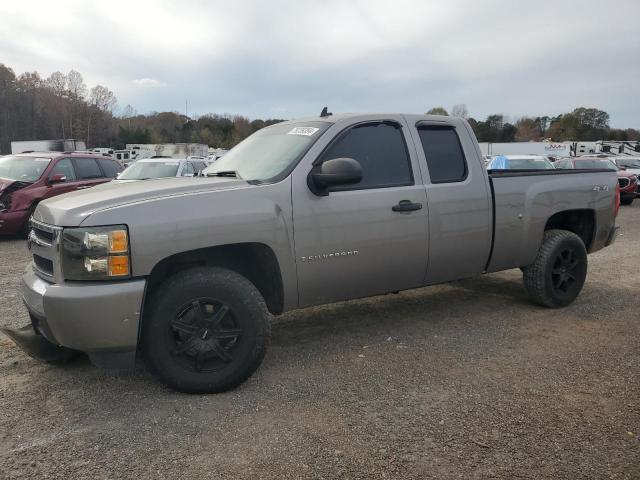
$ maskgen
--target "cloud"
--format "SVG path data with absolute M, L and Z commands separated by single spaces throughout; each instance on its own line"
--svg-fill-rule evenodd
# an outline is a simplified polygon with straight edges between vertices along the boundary
M 145 87 L 158 87 L 165 86 L 166 84 L 155 79 L 151 78 L 139 78 L 141 79 L 136 79 L 132 80 L 133 83 L 140 86 Z
M 327 104 L 331 111 L 392 111 L 423 112 L 432 107 L 467 103 L 471 115 L 479 119 L 496 112 L 515 117 L 524 115 L 559 114 L 580 106 L 595 106 L 610 112 L 612 126 L 640 128 L 640 97 L 637 93 L 640 64 L 636 55 L 640 51 L 639 0 L 612 0 L 608 2 L 538 0 L 533 9 L 511 0 L 451 0 L 447 2 L 426 2 L 422 0 L 331 0 L 211 1 L 187 0 L 177 3 L 166 0 L 58 1 L 35 0 L 28 2 L 0 2 L 0 60 L 18 72 L 37 70 L 45 76 L 56 70 L 82 72 L 88 85 L 103 84 L 113 90 L 121 104 L 131 103 L 139 112 L 182 110 L 187 100 L 190 113 L 227 112 L 251 116 L 288 118 L 314 114 Z

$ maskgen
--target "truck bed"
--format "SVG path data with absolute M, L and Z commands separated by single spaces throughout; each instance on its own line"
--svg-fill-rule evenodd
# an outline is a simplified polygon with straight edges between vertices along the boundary
M 591 253 L 603 247 L 614 221 L 613 213 L 615 197 L 610 193 L 616 189 L 617 179 L 614 170 L 574 170 L 489 170 L 488 174 L 491 190 L 493 210 L 493 232 L 492 247 L 485 271 L 490 272 L 528 265 L 533 262 L 539 249 L 547 223 L 556 214 L 561 215 L 563 211 L 575 210 L 584 211 L 584 216 L 593 218 L 592 233 L 586 235 L 590 240 L 586 246 Z

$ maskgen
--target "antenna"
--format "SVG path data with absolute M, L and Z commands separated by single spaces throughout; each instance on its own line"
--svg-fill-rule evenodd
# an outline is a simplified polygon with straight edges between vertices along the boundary
M 321 117 L 326 117 L 332 115 L 332 113 L 330 112 L 328 112 L 328 108 L 326 105 L 322 110 L 320 116 Z

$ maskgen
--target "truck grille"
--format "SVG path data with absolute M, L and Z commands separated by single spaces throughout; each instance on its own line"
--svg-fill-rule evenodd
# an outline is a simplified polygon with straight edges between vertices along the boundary
M 49 225 L 33 220 L 30 221 L 31 230 L 28 239 L 28 245 L 33 257 L 33 267 L 36 274 L 46 280 L 51 282 L 55 282 L 59 275 L 58 246 L 61 228 Z
M 619 178 L 618 180 L 620 188 L 624 188 L 628 186 L 630 184 L 630 180 L 627 178 Z
M 40 256 L 36 254 L 33 254 L 33 259 L 35 267 L 42 273 L 49 277 L 53 277 L 53 261 Z

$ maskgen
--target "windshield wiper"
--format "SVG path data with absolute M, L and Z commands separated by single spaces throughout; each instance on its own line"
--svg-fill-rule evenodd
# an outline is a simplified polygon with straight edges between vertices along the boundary
M 237 171 L 231 170 L 223 170 L 221 171 L 210 172 L 206 173 L 207 177 L 217 176 L 222 177 L 232 177 L 240 179 L 242 179 L 242 178 L 238 173 Z

